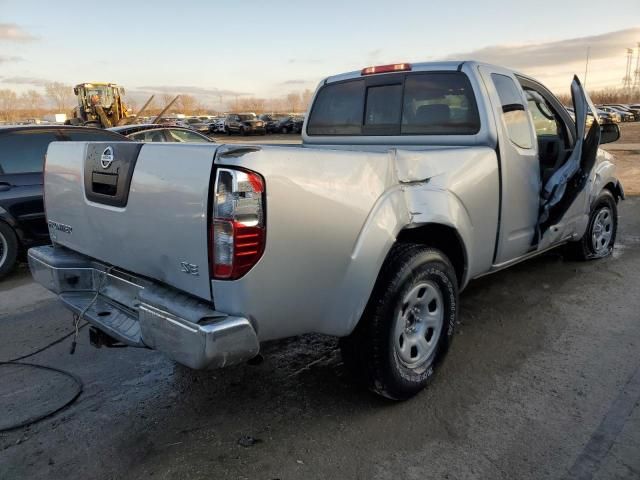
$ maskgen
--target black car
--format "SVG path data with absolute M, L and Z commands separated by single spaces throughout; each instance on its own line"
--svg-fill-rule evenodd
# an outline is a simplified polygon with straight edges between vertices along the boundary
M 49 243 L 49 236 L 45 217 L 43 201 L 43 165 L 49 143 L 55 141 L 127 141 L 126 137 L 110 131 L 93 128 L 65 126 L 8 126 L 0 128 L 0 279 L 10 272 L 19 256 L 30 247 Z
M 174 126 L 153 124 L 139 124 L 135 125 L 130 125 L 113 127 L 108 130 L 127 136 L 131 140 L 147 142 L 163 142 L 186 143 L 212 143 L 215 141 L 200 133 L 185 127 Z
M 265 135 L 266 131 L 265 124 L 263 120 L 258 119 L 254 113 L 243 113 L 239 114 L 228 114 L 225 121 L 227 133 L 229 135 L 236 133 L 243 135 L 254 134 Z
M 304 120 L 304 118 L 302 117 L 291 116 L 287 116 L 282 118 L 276 127 L 276 132 L 286 134 L 289 133 L 301 133 Z

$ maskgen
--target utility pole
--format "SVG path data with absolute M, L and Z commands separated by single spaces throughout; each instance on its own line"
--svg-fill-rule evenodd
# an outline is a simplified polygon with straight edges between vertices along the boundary
M 586 90 L 587 80 L 588 70 L 590 51 L 590 46 L 587 47 L 586 60 L 585 68 L 584 81 L 584 87 Z
M 633 49 L 627 49 L 627 59 L 625 75 L 623 79 L 623 85 L 622 90 L 631 90 L 632 82 L 631 74 L 631 70 L 633 54 Z
M 640 90 L 640 42 L 638 42 L 637 45 L 636 60 L 636 64 L 634 74 L 633 89 L 636 90 Z

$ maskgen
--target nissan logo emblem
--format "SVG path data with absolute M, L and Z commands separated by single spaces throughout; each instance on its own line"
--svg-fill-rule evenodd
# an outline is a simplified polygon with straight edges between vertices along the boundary
M 114 159 L 113 147 L 109 146 L 103 152 L 100 159 L 102 168 L 105 169 L 109 168 L 112 163 Z

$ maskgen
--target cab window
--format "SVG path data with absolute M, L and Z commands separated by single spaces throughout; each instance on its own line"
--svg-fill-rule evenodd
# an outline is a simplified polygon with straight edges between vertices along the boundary
M 533 148 L 533 140 L 531 137 L 529 118 L 525 108 L 521 92 L 512 78 L 506 75 L 493 73 L 491 76 L 500 100 L 502 109 L 502 117 L 504 121 L 509 138 L 513 144 L 521 148 L 528 149 Z

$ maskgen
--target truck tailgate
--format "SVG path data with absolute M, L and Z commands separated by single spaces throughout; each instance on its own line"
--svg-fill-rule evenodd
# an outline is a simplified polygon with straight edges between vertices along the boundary
M 208 271 L 208 244 L 207 223 L 210 181 L 213 159 L 218 145 L 198 145 L 142 144 L 130 142 L 54 142 L 49 146 L 45 170 L 45 205 L 50 234 L 54 242 L 101 261 L 162 282 L 201 298 L 211 301 L 211 290 Z

